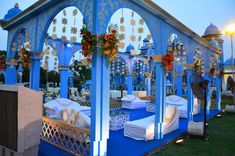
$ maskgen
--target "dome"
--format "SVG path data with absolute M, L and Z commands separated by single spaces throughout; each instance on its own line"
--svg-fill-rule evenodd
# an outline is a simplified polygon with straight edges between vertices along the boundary
M 210 41 L 210 44 L 213 46 L 218 48 L 219 46 L 218 47 L 218 42 L 217 41 L 213 39 L 214 40 Z
M 146 38 L 142 41 L 145 43 L 149 42 L 149 40 L 150 39 Z
M 6 21 L 6 22 L 10 20 L 21 12 L 21 9 L 20 11 L 19 6 L 17 2 L 14 7 L 15 8 L 10 9 L 7 13 L 2 20 L 2 21 Z
M 204 33 L 204 35 L 221 35 L 221 33 L 217 27 L 211 23 L 210 26 L 207 27 Z
M 232 59 L 230 58 L 231 59 L 227 59 L 224 63 L 224 67 L 232 66 Z M 235 62 L 235 57 L 234 59 L 234 64 Z
M 130 50 L 135 50 L 134 46 L 130 44 L 129 44 L 126 49 L 126 53 L 130 53 L 132 51 Z

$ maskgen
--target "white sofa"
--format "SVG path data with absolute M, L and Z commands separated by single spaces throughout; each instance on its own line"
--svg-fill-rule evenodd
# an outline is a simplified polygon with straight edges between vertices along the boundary
M 68 99 L 63 98 L 59 98 L 54 100 L 53 100 L 46 103 L 44 105 L 46 112 L 46 116 L 50 118 L 61 119 L 60 111 L 61 113 L 61 111 L 69 108 L 72 109 L 77 112 L 81 111 L 85 113 L 85 114 L 90 113 L 90 109 L 91 109 L 90 107 L 82 106 L 78 103 Z
M 154 139 L 154 129 L 155 115 L 152 115 L 152 116 L 137 120 L 131 121 L 127 121 L 124 125 L 124 136 L 137 140 L 150 140 Z M 164 135 L 169 133 L 179 128 L 179 111 L 177 110 L 175 106 L 167 106 L 166 109 L 166 113 L 164 121 L 164 129 L 163 131 Z
M 147 104 L 148 100 L 142 100 L 138 97 L 134 95 L 128 95 L 126 96 L 121 99 L 122 103 L 122 108 L 131 109 L 135 109 L 146 108 L 146 102 Z
M 180 112 L 180 118 L 187 118 L 187 111 L 188 105 L 187 100 L 181 97 L 174 95 L 169 95 L 171 96 L 167 96 L 166 99 L 166 105 L 172 105 L 177 107 L 177 108 Z M 199 114 L 200 112 L 200 101 L 196 98 L 194 98 L 194 102 L 193 115 Z

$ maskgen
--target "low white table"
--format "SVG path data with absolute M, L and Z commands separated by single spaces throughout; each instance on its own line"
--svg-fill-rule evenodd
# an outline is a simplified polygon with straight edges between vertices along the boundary
M 121 111 L 117 110 L 111 110 L 110 113 L 110 124 L 109 126 L 110 130 L 114 131 L 118 130 L 123 129 L 124 125 L 128 120 L 129 122 L 129 114 L 126 112 Z

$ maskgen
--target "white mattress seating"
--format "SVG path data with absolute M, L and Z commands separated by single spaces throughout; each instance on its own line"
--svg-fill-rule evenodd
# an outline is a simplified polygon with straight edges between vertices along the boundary
M 68 99 L 62 98 L 58 98 L 60 99 L 56 99 L 51 101 L 44 104 L 44 106 L 46 110 L 46 116 L 50 118 L 59 119 L 57 120 L 62 119 L 60 113 L 61 111 L 66 109 L 68 108 L 72 109 L 76 112 L 82 111 L 86 111 L 87 113 L 87 110 L 89 114 L 90 110 L 90 107 L 82 106 L 78 103 Z
M 176 106 L 179 111 L 180 111 L 180 118 L 187 118 L 187 109 L 188 105 L 187 100 L 181 97 L 174 95 L 170 95 L 172 96 L 167 96 L 166 99 L 166 105 L 172 105 Z M 199 114 L 200 112 L 200 103 L 198 99 L 196 98 L 194 98 L 194 104 L 193 115 Z
M 89 116 L 80 111 L 81 112 L 77 112 L 75 116 L 75 125 L 81 128 L 85 128 L 90 129 L 91 124 L 91 120 Z
M 131 109 L 147 108 L 146 107 L 146 103 L 150 101 L 146 100 L 142 100 L 136 96 L 134 95 L 128 95 L 126 96 L 121 99 L 122 103 L 122 108 Z
M 136 140 L 150 140 L 154 139 L 154 125 L 155 117 L 154 115 L 152 116 L 141 119 L 132 121 L 127 121 L 124 125 L 124 136 L 129 137 Z M 166 109 L 166 113 L 164 121 L 164 131 L 163 129 L 164 135 L 169 133 L 179 128 L 179 112 L 176 108 L 175 106 L 167 106 Z

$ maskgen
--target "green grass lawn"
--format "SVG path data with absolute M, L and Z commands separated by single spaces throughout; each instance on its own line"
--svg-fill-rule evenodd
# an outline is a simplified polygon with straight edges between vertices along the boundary
M 223 113 L 221 118 L 216 118 L 216 117 L 210 120 L 209 119 L 209 124 L 208 129 L 209 139 L 207 142 L 202 139 L 197 138 L 193 137 L 189 137 L 185 134 L 183 137 L 185 141 L 183 145 L 177 145 L 174 143 L 172 143 L 166 146 L 159 151 L 151 155 L 154 156 L 235 156 L 235 114 L 227 113 Z M 227 102 L 226 103 L 222 102 L 222 108 L 225 108 L 224 107 Z

